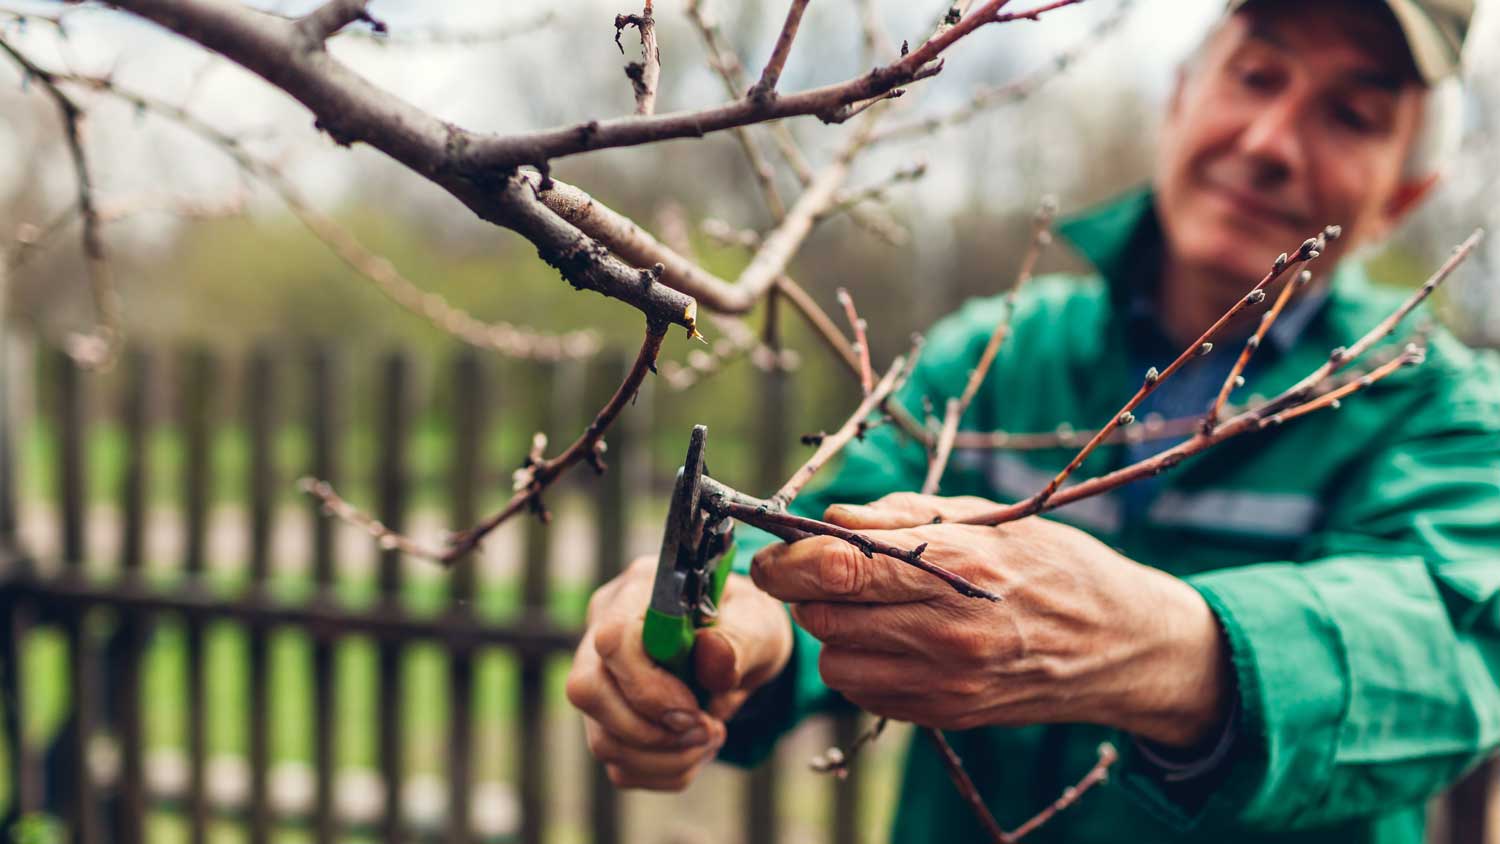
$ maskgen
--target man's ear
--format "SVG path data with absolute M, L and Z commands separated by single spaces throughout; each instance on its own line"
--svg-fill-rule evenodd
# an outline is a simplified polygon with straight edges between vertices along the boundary
M 1385 204 L 1383 209 L 1380 235 L 1382 236 L 1395 228 L 1430 194 L 1440 180 L 1440 174 L 1436 172 L 1420 178 L 1402 181 Z

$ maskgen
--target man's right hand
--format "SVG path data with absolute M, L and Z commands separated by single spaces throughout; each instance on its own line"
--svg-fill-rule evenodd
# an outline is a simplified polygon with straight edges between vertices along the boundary
M 568 699 L 583 713 L 588 747 L 605 766 L 611 781 L 618 787 L 676 791 L 685 789 L 724 743 L 726 723 L 754 690 L 777 676 L 787 664 L 793 643 L 790 621 L 782 604 L 758 590 L 748 578 L 733 573 L 727 580 L 715 626 L 699 630 L 693 655 L 697 680 L 711 695 L 706 711 L 700 709 L 692 691 L 680 680 L 651 661 L 643 649 L 642 632 L 656 567 L 656 558 L 642 558 L 596 592 L 589 602 L 587 626 L 565 685 Z

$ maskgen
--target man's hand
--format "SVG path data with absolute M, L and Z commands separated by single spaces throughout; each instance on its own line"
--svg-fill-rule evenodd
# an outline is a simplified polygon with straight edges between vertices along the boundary
M 889 496 L 866 507 L 835 505 L 824 519 L 904 548 L 926 543 L 925 558 L 1004 596 L 1000 605 L 963 597 L 939 580 L 890 557 L 868 557 L 841 540 L 819 537 L 768 547 L 755 557 L 751 572 L 757 586 L 791 605 L 795 621 L 824 644 L 819 666 L 825 683 L 873 714 L 946 729 L 1062 722 L 1086 722 L 1118 727 L 1169 746 L 1188 747 L 1212 735 L 1228 712 L 1228 672 L 1216 620 L 1198 592 L 1175 577 L 1129 560 L 1081 531 L 1037 517 L 995 527 L 930 522 L 937 516 L 949 521 L 997 507 L 979 498 L 942 498 L 905 493 Z
M 712 694 L 705 713 L 686 684 L 651 661 L 642 644 L 643 624 L 655 570 L 656 558 L 642 558 L 596 592 L 589 602 L 587 628 L 575 656 L 566 684 L 567 697 L 584 715 L 587 744 L 616 786 L 676 791 L 683 790 L 723 744 L 726 732 L 724 721 L 736 712 L 752 691 L 778 675 L 788 661 L 792 645 L 791 629 L 784 608 L 739 575 L 731 575 L 725 586 L 716 626 L 699 630 L 693 654 L 697 681 Z

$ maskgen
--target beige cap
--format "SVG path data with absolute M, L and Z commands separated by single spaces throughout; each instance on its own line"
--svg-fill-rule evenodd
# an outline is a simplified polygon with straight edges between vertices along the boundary
M 1462 47 L 1475 9 L 1475 0 L 1385 0 L 1402 30 L 1418 71 L 1429 85 L 1459 72 Z M 1229 10 L 1234 11 L 1251 0 L 1230 0 Z

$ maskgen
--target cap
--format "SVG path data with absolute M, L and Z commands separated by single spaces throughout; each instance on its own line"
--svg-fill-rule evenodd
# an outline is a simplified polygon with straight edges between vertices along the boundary
M 1459 72 L 1462 48 L 1475 8 L 1475 0 L 1384 0 L 1401 29 L 1418 71 L 1429 86 Z M 1245 5 L 1251 0 L 1230 0 L 1228 10 L 1233 11 Z

